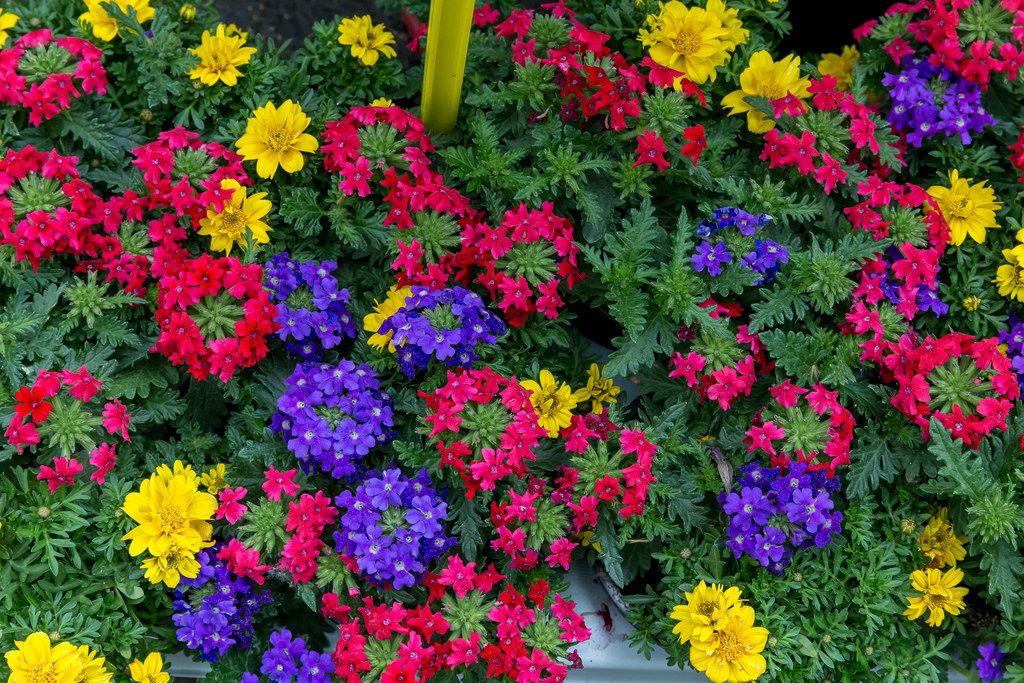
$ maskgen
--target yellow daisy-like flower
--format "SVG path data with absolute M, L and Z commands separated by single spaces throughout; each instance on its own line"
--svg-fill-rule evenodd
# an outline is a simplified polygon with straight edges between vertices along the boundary
M 235 146 L 246 161 L 257 160 L 257 174 L 263 178 L 272 178 L 280 167 L 287 173 L 297 173 L 304 165 L 304 153 L 313 153 L 320 147 L 315 137 L 304 132 L 312 121 L 295 102 L 287 99 L 279 108 L 269 102 L 253 112 L 253 117 L 248 120 L 246 130 Z
M 691 664 L 698 670 L 703 672 L 713 683 L 744 683 L 756 680 L 766 670 L 766 661 L 761 653 L 766 645 L 769 634 L 766 628 L 755 626 L 756 615 L 753 608 L 743 605 L 735 605 L 727 610 L 717 620 L 707 638 L 695 639 L 691 642 L 690 655 Z
M 962 304 L 965 310 L 971 312 L 975 312 L 980 308 L 981 302 L 980 297 L 973 295 L 965 297 L 962 301 Z
M 181 6 L 179 10 L 179 18 L 185 22 L 190 22 L 195 20 L 197 13 L 197 9 L 195 5 L 190 3 L 186 3 Z
M 8 37 L 8 30 L 14 27 L 18 21 L 19 17 L 12 13 L 7 12 L 0 8 L 0 47 L 4 46 Z
M 170 679 L 170 675 L 163 671 L 163 661 L 160 653 L 149 653 L 144 662 L 136 659 L 129 665 L 129 673 L 132 681 L 139 683 L 169 683 Z
M 950 228 L 950 243 L 957 246 L 961 245 L 968 235 L 977 243 L 984 243 L 986 236 L 986 228 L 1000 228 L 995 215 L 1002 207 L 991 187 L 984 181 L 971 185 L 973 179 L 960 177 L 957 169 L 949 172 L 949 187 L 938 185 L 929 187 L 927 191 L 936 201 Z
M 382 351 L 386 348 L 393 354 L 396 350 L 395 346 L 391 343 L 393 332 L 382 334 L 378 332 L 384 321 L 403 307 L 406 301 L 411 295 L 411 287 L 391 287 L 384 302 L 375 302 L 374 310 L 365 316 L 363 322 L 363 329 L 373 334 L 368 340 L 368 344 L 377 350 Z
M 213 527 L 207 522 L 213 515 L 218 505 L 214 496 L 198 490 L 199 481 L 194 474 L 190 477 L 183 472 L 168 477 L 159 471 L 141 483 L 139 491 L 127 494 L 122 510 L 139 525 L 123 536 L 121 540 L 130 540 L 129 553 L 134 557 L 147 551 L 157 557 L 168 553 L 173 544 L 179 549 L 194 548 L 196 552 L 202 547 L 208 546 Z
M 555 437 L 562 428 L 569 426 L 572 418 L 572 411 L 583 398 L 581 392 L 573 392 L 568 383 L 559 383 L 553 376 L 551 372 L 545 369 L 541 371 L 539 381 L 525 380 L 520 382 L 521 386 L 530 392 L 530 400 L 537 414 L 540 426 L 547 430 L 548 437 Z
M 157 556 L 148 558 L 141 563 L 141 567 L 145 570 L 145 578 L 153 584 L 163 583 L 170 588 L 176 588 L 180 581 L 181 577 L 196 578 L 201 568 L 195 554 L 204 546 L 213 545 L 209 543 L 203 544 L 198 543 L 183 547 L 175 543 L 171 544 L 165 552 Z
M 912 620 L 916 620 L 927 610 L 929 614 L 926 624 L 936 627 L 941 625 L 947 612 L 952 615 L 958 615 L 965 607 L 963 599 L 968 593 L 968 589 L 959 586 L 964 576 L 962 570 L 955 568 L 950 569 L 945 572 L 935 568 L 929 568 L 913 572 L 910 577 L 914 589 L 922 594 L 921 596 L 908 597 L 908 608 L 902 613 Z
M 394 102 L 390 99 L 382 97 L 377 98 L 371 102 L 371 106 L 378 107 L 390 107 L 394 106 Z
M 208 29 L 203 32 L 200 45 L 188 51 L 200 58 L 200 63 L 190 71 L 190 78 L 201 81 L 204 85 L 211 86 L 220 81 L 229 87 L 236 85 L 242 74 L 238 67 L 248 64 L 256 48 L 245 46 L 245 39 L 240 35 L 228 35 L 226 25 L 220 23 L 212 35 Z
M 207 492 L 213 495 L 217 495 L 219 491 L 227 486 L 226 477 L 226 466 L 222 463 L 218 463 L 207 472 L 200 477 L 200 483 L 207 488 Z
M 150 5 L 150 0 L 85 0 L 87 11 L 80 16 L 79 20 L 91 26 L 94 36 L 103 41 L 110 41 L 119 35 L 120 27 L 116 19 L 110 16 L 101 4 L 103 2 L 112 2 L 123 12 L 127 14 L 129 9 L 134 9 L 137 21 L 142 25 L 155 17 L 155 11 Z
M 998 267 L 996 273 L 996 278 L 992 281 L 997 284 L 1000 295 L 1024 302 L 1024 245 L 1018 245 L 1011 249 L 1003 249 L 1002 253 L 1007 263 Z
M 200 476 L 194 470 L 190 464 L 183 464 L 180 460 L 176 460 L 171 467 L 163 463 L 157 467 L 155 473 L 163 482 L 168 483 L 175 477 L 184 477 L 198 488 Z
M 839 90 L 847 90 L 852 83 L 853 73 L 853 68 L 860 59 L 859 50 L 854 46 L 844 46 L 841 54 L 833 53 L 824 53 L 816 66 L 822 75 L 830 75 L 836 78 Z
M 587 385 L 578 391 L 582 401 L 591 400 L 591 413 L 598 414 L 602 412 L 604 403 L 616 403 L 620 388 L 615 385 L 613 380 L 604 376 L 603 368 L 596 363 L 592 363 L 589 367 Z
M 710 637 L 717 621 L 729 608 L 741 604 L 741 590 L 734 586 L 725 590 L 718 584 L 707 585 L 703 580 L 692 591 L 685 593 L 686 604 L 677 605 L 669 616 L 678 622 L 672 632 L 678 636 L 680 643 L 684 644 L 694 639 L 700 640 Z
M 48 635 L 40 631 L 31 634 L 22 641 L 14 641 L 14 649 L 5 653 L 5 659 L 11 672 L 8 678 L 8 683 L 75 683 L 82 671 L 83 667 L 78 651 L 72 644 L 65 642 L 52 644 Z
M 957 536 L 954 528 L 948 519 L 948 508 L 942 508 L 927 523 L 918 540 L 919 550 L 931 560 L 929 567 L 936 568 L 944 568 L 947 564 L 955 568 L 957 561 L 965 559 L 966 553 L 963 544 L 967 538 Z
M 773 100 L 780 99 L 790 94 L 801 99 L 807 98 L 810 81 L 800 75 L 800 57 L 793 55 L 789 55 L 776 62 L 768 52 L 761 50 L 751 56 L 748 67 L 740 74 L 740 90 L 734 91 L 723 98 L 722 105 L 730 108 L 729 115 L 745 113 L 749 130 L 754 133 L 763 133 L 776 127 L 776 122 L 755 108 L 746 101 L 747 96 L 758 96 Z
M 397 56 L 396 50 L 392 47 L 395 43 L 394 35 L 386 29 L 384 24 L 373 24 L 372 18 L 368 15 L 344 18 L 338 26 L 339 37 L 338 42 L 344 46 L 350 46 L 351 54 L 366 66 L 374 66 L 381 55 L 389 59 Z
M 105 662 L 105 658 L 97 656 L 97 653 L 85 645 L 77 647 L 77 652 L 81 666 L 81 671 L 75 681 L 75 683 L 109 683 L 112 679 L 112 674 L 106 667 Z
M 197 234 L 211 237 L 211 250 L 222 251 L 229 255 L 234 244 L 244 249 L 247 244 L 247 234 L 251 236 L 253 242 L 257 244 L 268 244 L 270 227 L 262 220 L 271 211 L 271 202 L 265 199 L 266 193 L 247 194 L 247 190 L 233 179 L 223 179 L 220 188 L 232 191 L 231 200 L 225 203 L 222 211 L 218 212 L 212 206 L 208 208 L 207 216 L 200 220 L 200 229 Z
M 648 28 L 639 30 L 638 40 L 647 48 L 652 59 L 660 65 L 683 72 L 694 83 L 701 84 L 716 78 L 718 67 L 726 63 L 736 46 L 746 42 L 749 32 L 743 29 L 734 10 L 728 10 L 720 0 L 710 0 L 707 7 L 688 7 L 677 0 L 662 4 L 659 13 L 647 17 Z

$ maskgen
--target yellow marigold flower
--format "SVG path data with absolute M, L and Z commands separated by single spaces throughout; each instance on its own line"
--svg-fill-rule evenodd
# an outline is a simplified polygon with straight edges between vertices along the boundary
M 96 652 L 87 646 L 83 645 L 77 648 L 77 652 L 82 669 L 75 681 L 77 683 L 109 683 L 112 679 L 112 674 L 106 667 L 104 657 L 98 657 Z
M 134 558 L 146 551 L 158 557 L 167 553 L 173 544 L 180 549 L 206 547 L 212 534 L 212 526 L 207 522 L 213 515 L 218 505 L 214 496 L 198 490 L 199 479 L 192 473 L 191 477 L 184 473 L 165 476 L 171 471 L 164 466 L 165 470 L 157 472 L 141 483 L 139 491 L 128 494 L 122 507 L 125 513 L 139 525 L 123 536 L 121 540 L 130 540 L 129 552 Z
M 936 201 L 950 228 L 950 244 L 960 246 L 968 235 L 977 243 L 984 243 L 986 236 L 986 229 L 1000 227 L 996 219 L 996 213 L 1002 208 L 1002 204 L 998 201 L 992 188 L 984 180 L 971 186 L 972 178 L 960 178 L 957 169 L 949 172 L 949 187 L 938 185 L 929 187 L 927 191 Z
M 180 460 L 176 460 L 171 467 L 163 463 L 157 467 L 155 473 L 163 482 L 169 483 L 173 477 L 185 477 L 189 482 L 193 482 L 197 489 L 199 485 L 199 476 L 194 470 L 190 464 L 183 464 Z
M 997 284 L 1000 295 L 1024 302 L 1024 245 L 1018 245 L 1011 249 L 1004 249 L 1002 253 L 1007 263 L 998 267 L 996 273 L 996 278 L 992 281 Z
M 377 98 L 371 102 L 371 106 L 378 107 L 390 107 L 394 106 L 394 102 L 390 99 L 382 97 Z
M 215 85 L 218 81 L 229 87 L 235 86 L 243 73 L 237 68 L 248 64 L 252 55 L 256 53 L 256 48 L 245 46 L 245 38 L 239 35 L 227 35 L 225 24 L 219 24 L 212 35 L 208 29 L 203 32 L 200 45 L 188 51 L 200 58 L 200 63 L 190 71 L 190 78 L 201 81 L 204 85 L 210 86 Z
M 710 637 L 719 618 L 732 607 L 741 604 L 741 590 L 734 586 L 725 590 L 718 584 L 707 585 L 703 580 L 691 592 L 685 592 L 686 604 L 676 605 L 670 615 L 671 619 L 678 621 L 672 632 L 677 635 L 682 645 L 694 639 L 702 640 Z
M 756 616 L 753 608 L 743 605 L 735 605 L 723 613 L 715 622 L 714 627 L 706 638 L 695 639 L 691 642 L 690 655 L 691 664 L 698 670 L 703 672 L 714 683 L 743 683 L 756 680 L 765 671 L 766 661 L 761 653 L 766 645 L 769 634 L 766 628 L 754 626 Z
M 688 7 L 677 0 L 662 4 L 658 14 L 647 16 L 648 29 L 640 29 L 638 39 L 647 48 L 652 59 L 660 65 L 683 72 L 689 80 L 699 84 L 716 79 L 718 67 L 726 63 L 736 46 L 746 42 L 749 32 L 743 29 L 738 19 L 736 10 L 728 10 L 720 0 L 710 0 L 707 7 Z
M 170 588 L 176 588 L 180 581 L 181 577 L 196 578 L 201 568 L 195 556 L 202 547 L 212 545 L 211 543 L 201 544 L 197 542 L 191 545 L 182 547 L 175 543 L 171 544 L 163 554 L 148 558 L 141 563 L 141 567 L 145 570 L 145 578 L 153 584 L 163 583 Z
M 195 20 L 197 13 L 197 9 L 194 4 L 186 3 L 181 6 L 179 10 L 179 18 L 185 22 L 190 22 Z
M 369 15 L 342 19 L 338 27 L 339 36 L 338 41 L 342 46 L 350 46 L 351 54 L 366 66 L 374 66 L 381 55 L 389 59 L 397 56 L 396 50 L 391 46 L 395 44 L 394 35 L 388 31 L 383 23 L 374 25 Z
M 914 571 L 910 577 L 914 589 L 921 593 L 921 596 L 908 597 L 908 608 L 902 613 L 912 620 L 916 620 L 927 610 L 929 614 L 926 624 L 936 627 L 941 625 L 947 612 L 952 615 L 958 615 L 965 607 L 963 599 L 968 593 L 968 589 L 959 586 L 964 576 L 962 570 L 953 567 L 945 572 L 935 568 Z
M 303 153 L 313 153 L 320 147 L 315 137 L 304 132 L 312 121 L 295 102 L 287 99 L 279 108 L 270 102 L 253 112 L 253 117 L 248 120 L 246 131 L 236 143 L 236 148 L 246 161 L 257 160 L 257 174 L 263 178 L 272 178 L 280 167 L 287 173 L 294 173 L 302 169 L 304 162 Z
M 752 133 L 763 133 L 775 128 L 776 122 L 759 111 L 746 101 L 747 96 L 759 96 L 772 100 L 781 99 L 789 93 L 801 99 L 808 97 L 809 80 L 800 75 L 800 57 L 793 55 L 789 55 L 776 62 L 766 50 L 753 53 L 748 66 L 740 75 L 740 90 L 734 91 L 723 98 L 722 105 L 730 108 L 729 115 L 746 113 L 748 128 Z
M 384 303 L 375 301 L 374 311 L 365 316 L 363 322 L 364 330 L 373 333 L 368 341 L 369 345 L 377 350 L 382 351 L 386 348 L 393 354 L 396 350 L 395 346 L 391 343 L 393 332 L 382 334 L 378 332 L 384 321 L 404 306 L 405 302 L 411 295 L 411 287 L 393 287 L 389 289 Z
M 149 653 L 144 662 L 136 659 L 129 665 L 129 673 L 132 681 L 139 683 L 169 683 L 170 679 L 170 675 L 163 671 L 163 663 L 162 656 L 158 653 Z
M 955 568 L 957 561 L 965 559 L 966 553 L 963 544 L 967 538 L 957 536 L 954 528 L 948 519 L 948 508 L 941 508 L 937 514 L 930 518 L 918 540 L 919 550 L 931 560 L 929 567 L 942 568 L 948 564 Z
M 0 8 L 0 47 L 4 46 L 8 37 L 8 30 L 14 27 L 18 21 L 19 17 L 12 13 L 7 12 Z
M 854 46 L 844 46 L 841 54 L 833 53 L 824 53 L 816 66 L 822 75 L 830 75 L 835 77 L 837 81 L 837 87 L 842 90 L 847 90 L 851 86 L 853 77 L 853 68 L 860 59 L 859 50 Z
M 232 37 L 236 36 L 241 37 L 243 41 L 248 41 L 249 34 L 241 29 L 233 23 L 226 24 L 225 32 L 227 36 Z
M 559 383 L 553 376 L 551 372 L 545 369 L 541 371 L 539 381 L 525 380 L 520 382 L 521 386 L 530 392 L 530 400 L 538 416 L 539 423 L 542 428 L 546 429 L 549 437 L 555 437 L 562 428 L 569 426 L 572 418 L 572 411 L 583 398 L 581 392 L 573 392 L 568 383 Z
M 80 16 L 79 20 L 90 25 L 94 36 L 103 41 L 110 41 L 119 35 L 120 28 L 118 22 L 108 14 L 101 2 L 112 2 L 122 11 L 127 14 L 130 7 L 135 10 L 137 21 L 142 24 L 154 19 L 155 11 L 150 5 L 150 0 L 85 0 L 87 11 Z
M 71 643 L 63 642 L 51 645 L 50 638 L 45 632 L 37 631 L 26 637 L 24 641 L 14 641 L 14 649 L 5 653 L 6 662 L 11 671 L 7 683 L 74 683 L 82 672 L 82 663 L 77 650 Z
M 200 483 L 207 488 L 207 492 L 213 495 L 217 495 L 219 491 L 227 486 L 226 477 L 226 466 L 222 463 L 218 463 L 207 472 L 200 477 Z
M 965 310 L 972 312 L 977 311 L 980 307 L 981 303 L 981 299 L 977 296 L 972 295 L 966 297 L 962 300 L 962 304 Z
M 222 251 L 229 255 L 234 244 L 244 249 L 247 244 L 247 231 L 255 244 L 268 244 L 270 227 L 262 220 L 271 211 L 271 202 L 265 199 L 266 193 L 247 194 L 247 190 L 233 179 L 223 179 L 221 183 L 221 189 L 232 190 L 231 200 L 225 203 L 222 211 L 218 212 L 212 206 L 208 208 L 206 217 L 200 220 L 200 229 L 198 234 L 211 237 L 211 250 Z
M 589 368 L 586 387 L 578 390 L 582 401 L 591 400 L 591 413 L 599 414 L 603 411 L 603 403 L 616 403 L 620 388 L 615 385 L 613 380 L 604 376 L 603 368 L 596 363 L 592 363 Z

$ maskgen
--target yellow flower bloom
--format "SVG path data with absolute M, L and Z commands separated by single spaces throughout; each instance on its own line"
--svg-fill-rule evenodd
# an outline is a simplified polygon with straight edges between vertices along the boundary
M 164 472 L 159 470 L 141 483 L 139 491 L 127 494 L 122 510 L 139 525 L 123 536 L 121 540 L 130 540 L 129 552 L 134 558 L 146 551 L 157 557 L 168 553 L 173 543 L 178 549 L 208 547 L 213 528 L 208 522 L 217 508 L 217 502 L 214 496 L 198 490 L 199 481 L 192 472 L 191 477 L 184 473 L 167 475 L 171 470 L 164 465 Z
M 0 8 L 0 47 L 4 46 L 8 37 L 8 30 L 15 26 L 19 18 L 17 15 L 7 12 Z
M 766 660 L 761 654 L 767 642 L 769 634 L 766 628 L 754 626 L 756 616 L 753 608 L 743 605 L 734 605 L 717 619 L 710 636 L 692 641 L 690 651 L 690 662 L 696 669 L 703 672 L 714 683 L 744 683 L 755 680 L 765 672 Z
M 106 667 L 104 657 L 98 657 L 96 652 L 87 646 L 83 645 L 77 648 L 77 653 L 82 669 L 74 683 L 109 683 L 112 679 L 112 674 Z
M 1024 303 L 1024 245 L 1018 245 L 1012 249 L 1005 249 L 1001 252 L 1008 263 L 997 267 L 996 278 L 992 281 L 997 284 L 1000 295 L 1012 298 Z
M 195 48 L 190 48 L 190 52 L 200 58 L 200 63 L 190 71 L 190 78 L 201 81 L 204 85 L 213 86 L 219 81 L 230 87 L 236 85 L 242 74 L 238 67 L 248 64 L 252 55 L 256 53 L 256 48 L 245 46 L 245 39 L 239 35 L 227 36 L 225 24 L 219 24 L 213 35 L 206 29 L 202 35 L 201 44 Z
M 603 550 L 600 542 L 595 539 L 595 532 L 587 530 L 580 535 L 581 544 L 585 547 L 592 547 L 596 552 L 601 553 Z
M 176 460 L 171 467 L 163 463 L 157 467 L 155 474 L 160 477 L 163 482 L 168 483 L 175 477 L 184 477 L 198 488 L 199 484 L 199 476 L 194 470 L 190 464 L 183 464 L 180 460 Z
M 101 4 L 103 2 L 112 2 L 127 15 L 129 8 L 134 9 L 137 21 L 142 25 L 155 17 L 155 11 L 150 5 L 150 0 L 85 0 L 87 11 L 80 16 L 79 20 L 90 25 L 94 36 L 103 41 L 110 41 L 119 35 L 120 28 L 117 20 L 110 16 Z
M 230 23 L 226 25 L 225 32 L 227 36 L 232 37 L 236 36 L 241 37 L 243 41 L 247 41 L 249 36 L 248 32 L 242 31 L 236 24 Z
M 181 577 L 192 578 L 197 577 L 201 567 L 196 558 L 196 553 L 205 545 L 212 545 L 212 543 L 201 544 L 197 543 L 186 547 L 181 547 L 173 542 L 163 554 L 148 558 L 141 563 L 141 567 L 146 570 L 144 577 L 153 584 L 163 583 L 170 588 L 176 588 L 180 581 Z
M 382 97 L 374 99 L 370 106 L 379 107 L 390 107 L 394 106 L 394 102 L 390 99 Z
M 380 352 L 386 348 L 393 353 L 397 350 L 391 342 L 393 331 L 385 334 L 378 334 L 379 330 L 384 321 L 404 306 L 405 302 L 411 295 L 411 287 L 405 287 L 399 288 L 394 286 L 389 289 L 385 302 L 375 302 L 375 307 L 373 311 L 365 316 L 363 322 L 364 330 L 373 333 L 367 343 Z
M 234 244 L 244 249 L 247 244 L 247 231 L 255 244 L 268 244 L 270 227 L 262 220 L 271 211 L 271 202 L 265 199 L 266 193 L 256 193 L 250 196 L 245 188 L 233 179 L 223 179 L 220 188 L 232 191 L 231 201 L 225 203 L 222 211 L 218 212 L 212 206 L 208 208 L 206 217 L 200 220 L 200 229 L 198 234 L 211 237 L 211 250 L 222 251 L 229 255 Z
M 854 46 L 844 46 L 841 54 L 831 53 L 824 53 L 816 66 L 821 74 L 834 76 L 837 80 L 837 87 L 841 90 L 847 90 L 852 83 L 853 69 L 860 58 L 859 50 Z
M 921 593 L 921 596 L 908 597 L 908 606 L 903 614 L 912 620 L 916 620 L 927 610 L 929 615 L 926 624 L 936 627 L 941 625 L 947 612 L 952 615 L 958 615 L 965 607 L 963 599 L 968 593 L 968 589 L 958 586 L 963 578 L 963 571 L 954 567 L 945 572 L 935 568 L 929 568 L 913 572 L 910 577 L 914 589 Z
M 129 666 L 129 671 L 131 680 L 137 683 L 169 683 L 170 679 L 170 675 L 163 671 L 163 663 L 162 656 L 158 653 L 149 653 L 143 663 L 136 658 Z
M 77 649 L 71 643 L 63 642 L 51 645 L 49 636 L 44 632 L 39 631 L 31 634 L 23 641 L 14 641 L 14 649 L 5 653 L 6 662 L 11 671 L 7 683 L 75 683 L 82 671 L 82 663 Z
M 582 401 L 591 400 L 591 413 L 599 414 L 603 411 L 603 403 L 616 403 L 620 388 L 615 385 L 613 380 L 604 376 L 603 369 L 596 363 L 592 363 L 589 368 L 587 386 L 578 391 Z
M 206 473 L 200 477 L 200 483 L 207 488 L 207 492 L 213 495 L 217 495 L 219 491 L 227 486 L 226 477 L 226 466 L 222 463 L 218 463 Z
M 549 437 L 555 437 L 562 428 L 569 426 L 572 418 L 572 411 L 583 397 L 580 392 L 574 392 L 567 383 L 559 383 L 548 370 L 541 370 L 539 382 L 532 380 L 525 380 L 520 382 L 521 386 L 530 392 L 530 400 L 538 416 L 540 426 L 546 429 Z
M 752 133 L 763 133 L 775 128 L 776 122 L 759 111 L 746 101 L 747 96 L 759 96 L 772 100 L 781 99 L 789 93 L 801 99 L 808 97 L 809 80 L 800 75 L 800 57 L 793 55 L 789 55 L 776 62 L 766 50 L 753 53 L 748 66 L 740 75 L 740 90 L 734 91 L 723 98 L 722 105 L 730 108 L 729 115 L 746 113 L 748 128 Z
M 948 508 L 942 508 L 927 523 L 918 540 L 919 550 L 931 560 L 929 567 L 942 568 L 948 564 L 955 568 L 957 561 L 965 559 L 966 553 L 963 544 L 967 538 L 957 536 L 954 528 L 948 519 Z
M 973 295 L 966 297 L 962 300 L 962 304 L 965 310 L 972 312 L 977 311 L 980 307 L 981 303 L 981 299 L 977 296 Z
M 686 603 L 675 607 L 670 615 L 671 619 L 679 622 L 672 630 L 678 636 L 680 643 L 685 644 L 693 639 L 702 640 L 710 637 L 718 620 L 731 608 L 742 603 L 740 588 L 730 587 L 725 590 L 718 584 L 707 585 L 703 580 L 692 591 L 685 593 Z
M 263 178 L 272 178 L 280 167 L 287 173 L 294 173 L 302 169 L 304 162 L 303 153 L 313 153 L 320 147 L 315 137 L 304 132 L 312 121 L 295 102 L 287 99 L 279 108 L 270 102 L 253 112 L 253 117 L 248 120 L 246 131 L 236 143 L 236 148 L 246 161 L 257 160 L 257 174 Z
M 949 174 L 950 187 L 938 185 L 929 187 L 927 191 L 936 201 L 950 228 L 950 244 L 960 246 L 968 235 L 977 243 L 984 243 L 986 236 L 986 228 L 1000 228 L 995 215 L 1002 207 L 993 190 L 984 180 L 971 186 L 972 178 L 960 178 L 957 170 L 952 170 Z
M 647 16 L 647 28 L 640 29 L 638 39 L 647 48 L 652 59 L 660 65 L 683 72 L 687 78 L 698 84 L 716 80 L 717 68 L 727 62 L 736 46 L 746 42 L 750 33 L 741 27 L 736 10 L 728 10 L 720 0 L 710 0 L 707 7 L 688 7 L 677 0 L 672 0 L 661 5 L 659 13 Z
M 342 19 L 338 27 L 339 36 L 338 41 L 342 46 L 350 46 L 351 54 L 366 66 L 374 66 L 382 54 L 386 58 L 394 58 L 397 54 L 396 50 L 391 46 L 395 44 L 394 34 L 386 30 L 385 24 L 373 24 L 372 18 L 368 15 Z
M 197 9 L 194 4 L 187 3 L 181 6 L 179 10 L 179 17 L 183 22 L 190 22 L 196 19 Z

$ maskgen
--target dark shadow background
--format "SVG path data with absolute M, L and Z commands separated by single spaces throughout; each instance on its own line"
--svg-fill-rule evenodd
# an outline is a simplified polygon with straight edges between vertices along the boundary
M 378 16 L 373 0 L 216 0 L 224 20 L 282 41 L 288 38 L 299 45 L 311 31 L 314 21 L 334 17 L 368 13 Z M 890 4 L 889 0 L 833 0 L 829 4 L 818 0 L 790 0 L 788 5 L 794 30 L 783 43 L 783 52 L 838 52 L 843 45 L 852 43 L 852 30 L 865 21 L 881 14 Z

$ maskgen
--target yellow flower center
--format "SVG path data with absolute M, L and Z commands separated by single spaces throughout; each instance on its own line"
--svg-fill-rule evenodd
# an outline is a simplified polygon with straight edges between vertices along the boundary
M 186 517 L 182 512 L 181 508 L 175 505 L 163 505 L 157 508 L 157 514 L 158 522 L 162 531 L 166 533 L 174 533 L 186 526 Z
M 246 222 L 239 212 L 235 209 L 227 208 L 220 216 L 222 223 L 222 231 L 233 240 L 236 240 L 244 234 L 246 227 Z
M 699 34 L 691 32 L 682 32 L 671 40 L 674 49 L 678 54 L 685 55 L 691 55 L 696 53 L 700 49 L 702 42 Z
M 290 147 L 291 140 L 291 136 L 287 130 L 283 127 L 279 127 L 267 133 L 267 146 L 277 152 L 280 152 Z
M 715 607 L 715 603 L 708 601 L 703 601 L 698 603 L 695 609 L 696 612 L 702 616 L 710 618 L 714 611 Z
M 787 95 L 787 90 L 780 85 L 775 83 L 769 83 L 763 85 L 761 89 L 761 96 L 765 97 L 766 99 L 773 100 L 781 99 Z
M 716 653 L 721 658 L 729 662 L 737 661 L 747 654 L 748 648 L 737 634 L 731 631 L 724 631 L 719 633 L 718 647 Z
M 969 217 L 974 213 L 973 206 L 968 197 L 961 196 L 950 200 L 949 203 L 949 211 L 955 218 L 964 219 Z
M 948 602 L 948 597 L 932 593 L 928 593 L 924 597 L 925 604 L 932 609 L 944 610 Z

